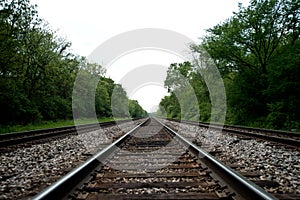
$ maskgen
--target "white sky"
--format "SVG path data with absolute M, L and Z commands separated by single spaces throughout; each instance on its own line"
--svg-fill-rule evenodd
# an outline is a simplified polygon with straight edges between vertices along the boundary
M 65 37 L 72 42 L 72 48 L 74 53 L 87 57 L 92 51 L 104 42 L 114 36 L 127 31 L 142 28 L 160 28 L 178 32 L 190 38 L 196 42 L 199 42 L 199 38 L 205 33 L 205 29 L 210 28 L 219 23 L 232 16 L 232 12 L 238 10 L 238 1 L 247 6 L 249 0 L 104 0 L 31 0 L 31 2 L 38 5 L 39 16 L 49 22 L 49 23 L 54 30 L 58 30 L 59 35 Z M 144 57 L 140 54 L 124 56 L 112 64 L 110 69 L 107 74 L 117 82 L 128 72 L 135 66 L 150 64 L 152 59 L 154 63 L 168 66 L 171 63 L 183 61 L 181 59 L 171 54 L 147 52 Z M 151 86 L 149 85 L 142 87 L 133 94 L 128 94 L 130 98 L 137 99 L 144 109 L 148 111 L 159 103 L 160 99 L 166 94 L 166 90 L 162 87 L 163 83 Z

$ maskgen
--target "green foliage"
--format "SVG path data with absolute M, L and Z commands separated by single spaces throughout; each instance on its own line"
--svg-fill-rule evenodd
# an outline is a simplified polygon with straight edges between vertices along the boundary
M 160 117 L 161 116 L 168 118 L 180 119 L 181 117 L 181 111 L 180 106 L 176 97 L 174 93 L 170 93 L 172 94 L 169 96 L 165 96 L 161 101 L 159 105 L 159 109 L 158 113 L 161 113 Z
M 241 70 L 248 69 L 255 70 L 258 74 L 262 73 L 267 75 L 267 66 L 269 62 L 276 54 L 277 48 L 282 44 L 288 42 L 294 43 L 299 36 L 299 1 L 279 0 L 252 0 L 247 8 L 240 6 L 240 10 L 223 23 L 217 25 L 206 32 L 208 33 L 203 39 L 203 45 L 208 52 L 215 61 L 221 71 L 228 73 L 234 70 Z
M 71 110 L 71 106 L 70 101 L 69 101 L 58 96 L 50 96 L 42 100 L 38 101 L 39 105 L 39 111 L 44 120 L 48 120 L 65 119 L 71 118 L 71 113 L 66 113 L 66 111 L 70 111 Z
M 42 129 L 51 128 L 55 128 L 65 126 L 72 126 L 74 125 L 74 121 L 73 119 L 71 120 L 66 120 L 46 121 L 41 121 L 37 123 L 30 123 L 26 125 L 0 125 L 0 134 L 14 132 L 18 132 L 25 131 Z M 121 119 L 111 118 L 99 118 L 97 119 L 82 119 L 76 122 L 77 126 L 79 124 L 90 124 L 94 123 L 111 121 L 116 120 L 123 120 L 126 118 Z
M 210 99 L 208 95 L 208 90 L 200 72 L 189 62 L 179 63 L 180 64 L 175 63 L 171 64 L 167 72 L 167 76 L 165 82 L 165 86 L 168 90 L 170 92 L 170 96 L 166 96 L 161 100 L 157 114 L 162 117 L 181 119 L 193 120 L 197 120 L 206 121 L 210 119 Z
M 112 113 L 110 105 L 109 84 L 108 79 L 109 78 L 106 78 L 102 77 L 100 81 L 98 83 L 96 90 L 95 103 L 96 109 L 96 113 L 98 117 L 103 116 L 112 116 Z
M 282 53 L 275 58 L 274 58 L 270 64 L 269 69 L 268 83 L 269 83 L 267 90 L 263 91 L 265 96 L 266 96 L 269 113 L 267 117 L 267 127 L 273 127 L 278 128 L 285 127 L 289 129 L 296 129 L 300 130 L 300 106 L 299 108 L 300 102 L 299 96 L 300 92 L 300 40 L 296 40 L 293 44 L 288 44 L 281 47 L 279 51 Z
M 113 115 L 114 116 L 119 118 L 128 117 L 130 116 L 128 104 L 129 106 L 128 100 L 129 102 L 129 100 L 125 91 L 121 85 L 119 84 L 117 84 L 114 89 L 112 95 L 111 103 L 112 107 L 112 111 Z
M 43 20 L 39 19 L 35 6 L 31 5 L 29 0 L 5 0 L 0 2 L 0 101 L 0 124 L 5 126 L 9 125 L 38 123 L 41 121 L 55 121 L 61 119 L 63 120 L 72 118 L 72 107 L 80 117 L 89 118 L 96 112 L 97 117 L 112 117 L 111 102 L 111 97 L 115 88 L 120 95 L 118 100 L 122 105 L 118 111 L 121 117 L 128 117 L 126 109 L 128 98 L 123 88 L 119 85 L 115 84 L 113 80 L 104 77 L 105 69 L 96 63 L 87 63 L 85 59 L 70 52 L 69 48 L 72 44 L 65 39 L 56 36 L 56 35 Z M 80 89 L 73 91 L 74 82 L 79 72 L 82 77 L 78 80 Z M 75 99 L 72 106 L 72 95 L 79 95 L 84 98 L 79 99 Z M 134 115 L 140 115 L 140 112 Z M 96 109 L 90 110 L 91 107 Z
M 0 123 L 4 124 L 13 123 L 21 123 L 25 124 L 43 119 L 65 118 L 70 116 L 70 88 L 72 85 L 69 81 L 73 81 L 76 70 L 77 62 L 75 57 L 67 52 L 67 48 L 71 45 L 63 39 L 55 37 L 55 33 L 50 30 L 38 17 L 35 6 L 32 6 L 28 0 L 22 1 L 11 0 L 9 1 L 2 1 L 0 5 L 0 21 L 1 25 L 0 38 L 0 84 L 1 92 L 0 107 L 1 111 L 0 118 Z M 44 109 L 49 109 L 49 112 Z
M 300 10 L 300 5 L 299 1 L 280 0 L 252 0 L 247 8 L 240 6 L 240 10 L 229 19 L 223 23 L 219 24 L 208 30 L 202 44 L 211 55 L 226 81 L 226 85 L 228 108 L 227 122 L 235 124 L 258 126 L 270 128 L 283 129 L 299 129 L 299 101 L 297 95 L 299 95 L 299 58 Z
M 176 90 L 177 88 L 184 87 L 186 83 L 187 82 L 183 79 L 185 78 L 189 78 L 190 72 L 192 67 L 190 62 L 186 62 L 182 63 L 178 63 L 180 64 L 175 63 L 171 64 L 169 68 L 168 68 L 166 80 L 165 80 L 164 84 L 168 91 Z
M 176 101 L 175 92 L 184 86 L 183 82 L 179 81 L 180 74 L 186 78 L 193 87 L 199 102 L 200 121 L 218 121 L 215 117 L 222 108 L 212 110 L 214 102 L 210 100 L 217 99 L 218 103 L 222 103 L 223 97 L 218 97 L 218 92 L 214 94 L 214 98 L 210 97 L 211 93 L 206 86 L 205 82 L 210 85 L 214 84 L 209 80 L 216 80 L 212 77 L 205 77 L 205 70 L 211 70 L 209 61 L 205 55 L 206 50 L 221 73 L 225 84 L 227 99 L 227 110 L 226 123 L 280 129 L 295 129 L 300 130 L 300 102 L 299 98 L 300 90 L 299 72 L 300 68 L 300 2 L 295 0 L 252 0 L 247 8 L 239 4 L 240 9 L 232 17 L 208 30 L 200 45 L 191 45 L 191 51 L 200 54 L 199 58 L 195 58 L 195 64 L 199 67 L 188 66 L 186 62 L 179 64 L 172 64 L 169 68 L 165 84 L 171 94 L 161 100 L 159 112 L 161 116 L 191 118 L 189 114 L 182 115 L 179 107 L 185 105 L 184 100 Z M 183 90 L 182 94 L 188 98 L 189 93 Z
M 129 100 L 129 111 L 131 118 L 136 118 L 145 117 L 147 116 L 147 112 L 144 110 L 143 109 L 139 104 L 137 100 Z

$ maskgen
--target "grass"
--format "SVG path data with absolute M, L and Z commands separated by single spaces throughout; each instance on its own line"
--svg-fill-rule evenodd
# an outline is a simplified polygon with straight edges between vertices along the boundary
M 8 133 L 13 132 L 19 132 L 23 131 L 34 130 L 43 129 L 60 127 L 65 126 L 70 126 L 74 125 L 74 120 L 58 120 L 56 121 L 44 121 L 37 123 L 25 125 L 21 125 L 5 126 L 0 126 L 0 134 Z M 94 119 L 84 119 L 76 120 L 76 125 L 83 124 L 88 124 L 100 122 L 104 122 L 116 120 L 121 120 L 123 119 L 107 118 L 98 118 L 98 122 Z

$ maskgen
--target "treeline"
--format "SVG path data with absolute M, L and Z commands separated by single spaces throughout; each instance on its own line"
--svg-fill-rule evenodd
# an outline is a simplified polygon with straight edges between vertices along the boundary
M 104 76 L 105 70 L 97 64 L 87 63 L 84 58 L 75 54 L 70 51 L 71 43 L 65 39 L 57 36 L 57 33 L 51 29 L 47 23 L 38 17 L 36 6 L 30 4 L 30 0 L 5 0 L 0 2 L 0 109 L 0 125 L 26 124 L 45 120 L 72 119 L 72 94 L 74 82 L 77 74 L 79 70 L 84 70 L 89 74 L 97 77 L 99 80 L 96 91 L 95 100 L 95 109 L 98 117 L 112 117 L 112 112 L 110 104 L 111 96 L 115 87 L 119 87 L 124 93 L 124 100 L 131 109 L 129 113 L 122 113 L 122 116 L 127 117 L 131 114 L 134 117 L 140 117 L 146 114 L 136 101 L 129 101 L 123 88 L 112 80 Z M 82 88 L 84 93 L 84 86 L 90 80 L 86 80 Z M 83 69 L 81 62 L 85 64 Z
M 205 66 L 198 64 L 207 58 L 204 52 L 208 52 L 212 60 L 217 67 L 221 74 L 225 85 L 227 98 L 227 108 L 226 123 L 233 124 L 290 130 L 295 129 L 300 130 L 300 84 L 299 80 L 300 72 L 300 2 L 296 0 L 251 0 L 248 7 L 243 7 L 240 3 L 238 12 L 234 13 L 232 17 L 208 30 L 203 38 L 200 45 L 191 45 L 191 50 L 200 56 L 191 63 L 174 64 L 170 66 L 165 86 L 171 89 L 169 80 L 174 70 L 179 71 L 186 77 L 188 77 L 190 83 L 194 88 L 197 97 L 199 101 L 200 121 L 210 121 L 211 101 L 207 87 L 198 69 L 204 70 Z M 178 118 L 182 117 L 180 111 L 180 105 L 173 91 L 178 89 L 178 85 L 176 88 L 170 91 L 171 95 L 162 99 L 158 113 L 167 117 Z M 185 118 L 192 119 L 195 114 Z

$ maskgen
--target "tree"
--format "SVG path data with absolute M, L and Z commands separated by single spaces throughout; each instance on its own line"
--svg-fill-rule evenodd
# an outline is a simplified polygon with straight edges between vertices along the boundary
M 296 129 L 300 130 L 300 101 L 299 97 L 300 91 L 300 39 L 290 44 L 283 46 L 280 50 L 282 53 L 278 56 L 272 60 L 269 67 L 270 71 L 268 78 L 269 83 L 268 87 L 264 92 L 267 99 L 268 104 L 267 104 L 269 112 L 266 121 L 266 126 L 279 129 L 283 127 L 290 130 L 292 129 Z
M 200 121 L 206 121 L 223 122 L 222 118 L 218 118 L 226 109 L 224 105 L 227 97 L 227 111 L 226 122 L 234 124 L 281 129 L 300 129 L 299 90 L 300 42 L 299 38 L 300 30 L 300 2 L 295 0 L 251 0 L 249 7 L 243 7 L 240 3 L 238 12 L 234 13 L 232 17 L 208 30 L 201 43 L 191 45 L 191 49 L 195 55 L 193 64 L 186 62 L 178 64 L 171 64 L 168 70 L 165 85 L 171 95 L 163 98 L 160 103 L 158 112 L 161 116 L 165 116 L 173 118 L 196 119 L 194 110 L 185 108 L 190 102 L 189 98 L 194 91 L 199 102 Z M 225 85 L 227 95 L 226 99 L 222 94 L 222 87 L 220 77 L 213 71 L 215 63 L 222 75 Z M 184 89 L 189 83 L 192 87 L 193 91 Z M 184 114 L 182 110 L 188 111 Z
M 147 112 L 144 110 L 143 109 L 139 104 L 137 100 L 129 100 L 129 112 L 131 117 L 134 118 L 146 117 L 147 116 Z
M 100 82 L 99 80 L 96 90 L 95 101 L 96 110 L 97 117 L 110 116 L 112 115 L 110 105 L 110 97 L 108 91 L 108 83 L 105 78 L 100 78 Z
M 298 1 L 280 0 L 252 0 L 249 7 L 245 7 L 239 6 L 240 9 L 234 16 L 223 23 L 215 26 L 207 31 L 208 34 L 203 38 L 203 45 L 209 53 L 221 70 L 227 73 L 231 71 L 249 69 L 256 71 L 257 74 L 267 74 L 267 66 L 270 60 L 276 55 L 278 47 L 290 40 L 290 42 L 294 42 L 299 36 L 299 9 L 300 4 Z
M 225 79 L 226 85 L 228 104 L 228 112 L 227 121 L 233 123 L 238 124 L 273 127 L 275 128 L 292 127 L 288 125 L 292 120 L 295 128 L 299 122 L 299 116 L 295 107 L 298 104 L 295 92 L 299 91 L 295 87 L 299 81 L 298 68 L 299 70 L 299 52 L 295 49 L 299 48 L 300 20 L 300 2 L 293 0 L 252 0 L 247 8 L 239 4 L 240 10 L 229 19 L 207 30 L 207 34 L 203 39 L 202 44 L 192 46 L 193 52 L 198 52 L 199 46 L 204 47 L 211 56 Z M 283 97 L 283 94 L 288 94 L 289 96 Z M 294 108 L 292 112 L 288 107 Z M 283 59 L 285 63 L 281 62 Z
M 147 115 L 146 113 L 136 101 L 129 103 L 134 106 L 131 111 L 128 105 L 128 98 L 125 91 L 121 85 L 115 84 L 113 80 L 105 77 L 105 71 L 103 67 L 96 63 L 88 63 L 85 58 L 74 54 L 68 48 L 72 45 L 64 38 L 58 37 L 56 32 L 51 30 L 48 24 L 39 18 L 35 5 L 31 5 L 29 0 L 5 0 L 0 2 L 0 103 L 0 126 L 4 125 L 25 124 L 38 122 L 42 120 L 50 120 L 67 119 L 72 118 L 74 113 L 76 118 L 81 117 L 87 118 L 98 117 L 111 117 L 114 110 L 117 117 L 129 117 L 129 112 L 138 117 Z M 114 91 L 117 98 L 112 98 Z M 117 106 L 112 110 L 111 105 Z M 76 81 L 76 87 L 73 87 Z
M 24 43 L 26 36 L 30 34 L 31 30 L 36 28 L 36 27 L 40 22 L 35 11 L 35 7 L 30 5 L 29 1 L 0 1 L 0 23 L 1 27 L 0 32 L 0 88 L 1 101 L 0 106 L 1 112 L 0 117 L 1 121 L 6 123 L 17 120 L 18 121 L 24 121 L 27 119 L 37 118 L 37 119 L 41 118 L 35 103 L 29 101 L 22 90 L 23 86 L 22 78 L 25 66 L 24 60 Z M 8 106 L 6 102 L 10 102 Z
M 169 118 L 186 119 L 195 120 L 199 120 L 199 98 L 201 97 L 196 95 L 202 93 L 198 89 L 202 90 L 202 84 L 199 88 L 199 85 L 195 79 L 197 73 L 195 68 L 189 61 L 181 63 L 175 63 L 171 64 L 167 71 L 167 75 L 166 79 L 164 83 L 165 86 L 168 90 L 171 96 L 167 96 L 162 99 L 159 105 L 159 109 L 158 113 L 162 116 L 166 116 Z

